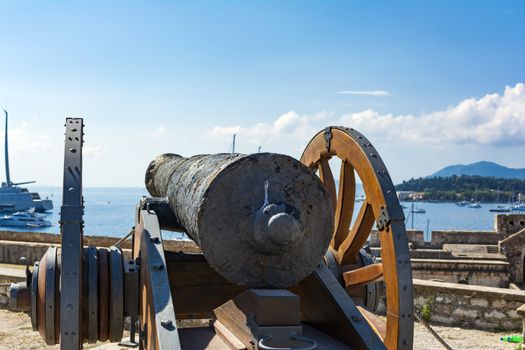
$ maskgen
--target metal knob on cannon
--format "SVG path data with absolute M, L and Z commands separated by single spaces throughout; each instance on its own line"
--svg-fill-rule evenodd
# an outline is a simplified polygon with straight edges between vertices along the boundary
M 27 281 L 11 287 L 11 308 L 29 312 L 33 326 L 50 345 L 60 343 L 62 349 L 81 349 L 84 342 L 121 341 L 126 319 L 131 319 L 132 334 L 138 318 L 139 347 L 146 349 L 409 349 L 412 345 L 412 291 L 408 249 L 402 214 L 388 173 L 368 140 L 354 130 L 336 127 L 327 128 L 312 139 L 300 161 L 285 155 L 268 153 L 199 155 L 187 158 L 174 154 L 163 154 L 153 160 L 146 171 L 146 187 L 152 196 L 138 202 L 130 252 L 114 247 L 83 247 L 82 151 L 83 119 L 67 118 L 66 123 L 66 140 L 64 174 L 64 201 L 61 211 L 61 248 L 51 248 L 27 275 Z M 203 253 L 164 250 L 161 230 L 184 231 L 198 246 Z M 374 224 L 380 232 L 382 256 L 379 262 L 362 249 Z M 362 179 L 367 200 L 352 221 L 355 192 L 355 173 Z M 338 192 L 327 160 L 334 156 L 343 159 Z M 373 314 L 380 300 L 385 283 L 387 323 Z M 188 328 L 180 326 L 190 319 L 211 320 L 211 326 Z

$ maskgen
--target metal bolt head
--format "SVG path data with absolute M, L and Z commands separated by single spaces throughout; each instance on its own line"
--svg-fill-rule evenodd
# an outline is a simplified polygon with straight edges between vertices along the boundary
M 162 321 L 161 319 L 161 325 L 166 328 L 170 328 L 173 324 L 171 320 L 167 319 L 163 319 Z
M 153 268 L 156 270 L 162 270 L 164 268 L 164 264 L 160 263 L 157 263 L 153 265 Z
M 356 322 L 360 322 L 362 318 L 360 318 L 362 317 L 357 315 L 353 315 L 352 314 L 351 319 Z
M 160 243 L 160 239 L 157 237 L 150 237 L 150 241 L 154 243 L 154 244 L 158 244 Z

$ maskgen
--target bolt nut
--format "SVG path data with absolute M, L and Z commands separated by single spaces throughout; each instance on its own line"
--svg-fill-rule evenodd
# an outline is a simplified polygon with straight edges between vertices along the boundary
M 174 323 L 170 320 L 168 319 L 164 319 L 162 320 L 161 321 L 161 325 L 166 328 L 170 328 L 173 324 Z

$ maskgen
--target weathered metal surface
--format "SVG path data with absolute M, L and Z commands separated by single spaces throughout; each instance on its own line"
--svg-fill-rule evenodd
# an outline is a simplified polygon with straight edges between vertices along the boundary
M 18 283 L 12 283 L 9 289 L 9 294 L 8 309 L 12 311 L 29 311 L 31 307 L 31 293 L 29 288 L 27 282 L 20 282 Z
M 137 265 L 133 259 L 124 261 L 124 317 L 130 317 L 134 318 L 138 315 L 139 301 L 139 269 Z
M 154 211 L 158 219 L 161 230 L 166 230 L 170 231 L 183 232 L 184 230 L 181 226 L 173 212 L 167 198 L 151 197 L 143 197 L 139 204 L 139 208 L 145 210 Z
M 117 247 L 111 247 L 109 253 L 109 269 L 110 273 L 109 284 L 109 340 L 112 342 L 119 342 L 122 338 L 124 327 L 124 293 L 123 289 L 124 283 L 124 276 L 122 252 Z
M 60 335 L 61 349 L 76 350 L 81 348 L 82 293 L 81 288 L 82 274 L 81 261 L 82 257 L 83 209 L 82 186 L 82 155 L 83 133 L 83 120 L 79 118 L 67 118 L 66 121 L 63 194 L 63 202 L 60 215 L 62 254 L 61 284 L 62 286 L 60 304 Z
M 185 158 L 170 153 L 158 157 L 150 164 L 146 176 L 146 186 L 153 196 L 168 198 L 174 214 L 187 233 L 201 248 L 209 264 L 231 282 L 252 287 L 287 287 L 296 283 L 312 272 L 325 253 L 330 240 L 333 224 L 332 207 L 324 187 L 315 175 L 296 160 L 288 156 L 266 153 L 248 155 L 236 154 L 201 155 Z
M 181 348 L 178 331 L 176 325 L 176 319 L 171 292 L 159 223 L 155 213 L 144 210 L 139 210 L 135 227 L 135 238 L 140 242 L 139 249 L 134 249 L 134 253 L 140 254 L 140 285 L 141 297 L 140 322 L 142 330 L 140 340 L 142 348 L 149 350 L 156 350 L 167 349 L 180 350 Z
M 98 282 L 99 286 L 99 303 L 98 307 L 99 315 L 99 341 L 106 341 L 109 336 L 109 263 L 108 250 L 103 248 L 98 250 L 98 264 L 99 278 Z
M 88 284 L 87 289 L 87 302 L 88 306 L 87 311 L 87 339 L 89 343 L 95 343 L 98 339 L 98 328 L 99 324 L 98 317 L 98 278 L 98 257 L 97 248 L 94 246 L 89 246 L 86 251 L 87 255 L 87 280 Z
M 55 332 L 55 301 L 57 290 L 55 293 L 56 282 L 57 250 L 56 246 L 48 249 L 47 253 L 45 255 L 46 259 L 45 284 L 45 340 L 47 345 L 56 345 Z
M 39 262 L 35 262 L 32 274 L 31 285 L 31 310 L 30 312 L 32 328 L 33 332 L 38 330 L 37 311 L 38 289 L 38 280 Z

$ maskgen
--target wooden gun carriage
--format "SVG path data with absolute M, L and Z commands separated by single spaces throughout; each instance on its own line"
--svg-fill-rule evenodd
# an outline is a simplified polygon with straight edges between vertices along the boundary
M 202 155 L 186 158 L 171 153 L 157 157 L 146 170 L 146 185 L 152 197 L 141 199 L 136 208 L 135 226 L 130 235 L 132 249 L 128 258 L 118 246 L 107 248 L 83 247 L 82 159 L 83 119 L 67 118 L 66 125 L 63 201 L 61 209 L 61 248 L 50 248 L 32 270 L 27 269 L 27 281 L 11 286 L 11 308 L 28 312 L 33 326 L 49 345 L 60 343 L 62 349 L 82 349 L 82 344 L 100 341 L 120 342 L 126 320 L 130 320 L 131 340 L 138 331 L 138 347 L 146 349 L 411 349 L 413 338 L 413 301 L 410 262 L 403 212 L 390 177 L 377 151 L 363 135 L 351 128 L 327 127 L 312 138 L 299 161 L 287 156 L 272 153 Z M 164 251 L 161 230 L 183 231 L 198 244 L 203 253 Z M 375 224 L 381 243 L 381 258 L 374 257 L 363 248 Z M 366 197 L 356 210 L 356 175 L 361 179 Z M 329 159 L 341 159 L 339 182 L 334 181 Z M 210 320 L 201 327 L 183 328 L 182 323 L 191 320 Z M 386 316 L 380 317 L 375 314 L 379 304 L 383 305 Z

